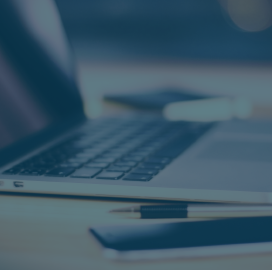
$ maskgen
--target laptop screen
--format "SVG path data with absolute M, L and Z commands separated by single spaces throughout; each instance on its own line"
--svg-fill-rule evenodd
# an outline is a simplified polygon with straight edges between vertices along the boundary
M 68 119 L 76 115 L 83 115 L 82 102 L 74 80 L 72 60 L 70 56 L 69 47 L 59 18 L 58 13 L 53 1 L 43 0 L 0 0 L 0 135 L 0 150 L 26 137 Z

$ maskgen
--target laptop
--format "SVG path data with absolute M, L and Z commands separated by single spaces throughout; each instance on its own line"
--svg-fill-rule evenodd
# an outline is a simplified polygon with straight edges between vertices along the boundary
M 76 81 L 72 54 L 54 2 L 47 0 L 0 0 L 0 175 L 0 192 L 7 192 L 126 198 L 220 202 L 259 203 L 272 203 L 272 123 L 268 121 L 232 121 L 220 123 L 172 122 L 148 114 L 111 116 L 89 121 L 85 116 L 81 97 Z

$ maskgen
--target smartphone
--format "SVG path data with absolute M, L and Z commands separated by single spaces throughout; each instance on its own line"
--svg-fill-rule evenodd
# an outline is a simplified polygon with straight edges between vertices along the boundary
M 164 89 L 160 89 L 156 91 L 148 91 L 138 92 L 130 94 L 122 94 L 108 95 L 104 96 L 104 100 L 118 103 L 131 106 L 140 109 L 158 110 L 162 110 L 166 105 L 173 102 L 198 100 L 201 99 L 210 98 L 213 96 L 198 93 L 190 91 L 183 89 L 174 89 L 166 88 Z
M 122 225 L 94 227 L 89 230 L 101 244 L 103 248 L 104 256 L 109 259 L 126 260 L 141 260 L 156 259 L 179 258 L 190 258 L 229 255 L 272 252 L 272 217 L 251 217 L 247 218 L 237 218 L 187 222 L 169 223 L 141 225 Z

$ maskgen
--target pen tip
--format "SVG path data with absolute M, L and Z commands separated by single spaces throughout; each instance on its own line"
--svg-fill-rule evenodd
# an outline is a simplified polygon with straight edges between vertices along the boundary
M 127 208 L 122 208 L 110 210 L 109 213 L 125 213 L 136 212 L 134 211 L 138 212 L 139 211 L 139 207 L 125 207 Z

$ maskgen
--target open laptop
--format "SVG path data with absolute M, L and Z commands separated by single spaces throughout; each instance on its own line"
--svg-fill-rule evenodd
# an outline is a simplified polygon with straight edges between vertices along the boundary
M 75 81 L 73 61 L 67 40 L 54 2 L 47 0 L 0 0 L 0 187 L 0 192 L 14 192 L 131 198 L 223 202 L 272 203 L 272 122 L 239 121 L 207 124 L 184 122 L 168 122 L 162 119 L 143 114 L 139 116 L 122 116 L 89 120 L 85 118 L 81 97 Z

